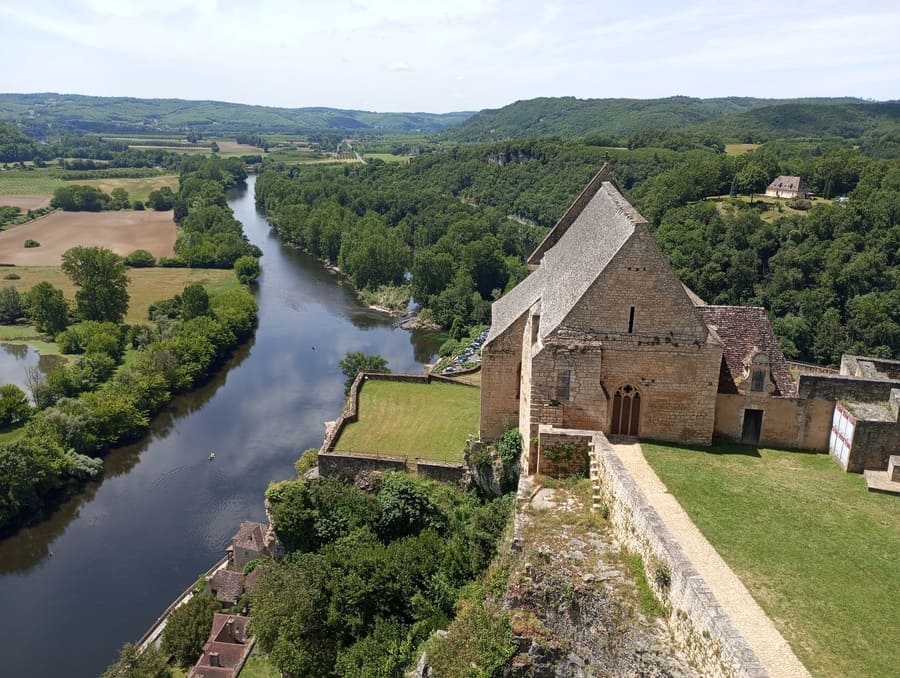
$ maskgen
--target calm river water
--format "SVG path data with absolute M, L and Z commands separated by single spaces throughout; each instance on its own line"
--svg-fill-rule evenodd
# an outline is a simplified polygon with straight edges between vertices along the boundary
M 103 479 L 61 507 L 51 518 L 0 543 L 0 598 L 6 613 L 0 616 L 2 676 L 21 677 L 97 677 L 114 658 L 123 642 L 136 641 L 168 604 L 221 556 L 241 520 L 264 520 L 263 495 L 269 482 L 294 476 L 293 464 L 303 450 L 321 444 L 324 420 L 337 418 L 342 406 L 342 376 L 336 364 L 347 351 L 377 352 L 387 358 L 393 371 L 419 371 L 437 349 L 435 338 L 393 328 L 389 319 L 365 308 L 313 259 L 281 244 L 253 203 L 254 176 L 245 187 L 235 191 L 230 202 L 251 241 L 263 248 L 263 273 L 258 284 L 259 326 L 254 340 L 241 348 L 216 378 L 197 391 L 177 399 L 155 422 L 143 441 L 108 454 Z M 215 461 L 208 461 L 209 451 L 216 451 Z

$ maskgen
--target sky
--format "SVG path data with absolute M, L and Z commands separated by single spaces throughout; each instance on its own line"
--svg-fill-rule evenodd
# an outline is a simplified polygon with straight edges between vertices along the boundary
M 324 106 L 364 110 L 445 112 L 500 107 L 518 100 L 546 96 L 655 98 L 676 95 L 703 97 L 744 96 L 783 98 L 803 96 L 852 96 L 882 100 L 900 98 L 900 2 L 894 0 L 839 2 L 828 0 L 635 1 L 582 0 L 547 2 L 491 0 L 19 0 L 0 0 L 0 92 L 58 92 L 96 95 L 204 99 L 283 107 Z

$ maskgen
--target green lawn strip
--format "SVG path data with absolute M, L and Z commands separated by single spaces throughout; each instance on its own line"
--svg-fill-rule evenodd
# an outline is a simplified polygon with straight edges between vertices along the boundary
M 900 662 L 900 617 L 896 606 L 900 596 L 900 499 L 867 492 L 862 476 L 844 473 L 827 455 L 761 449 L 734 445 L 695 449 L 645 444 L 643 448 L 647 460 L 706 537 L 739 576 L 814 676 L 892 676 Z
M 253 651 L 239 674 L 239 678 L 280 678 L 281 674 L 270 661 L 266 655 L 254 647 Z
M 15 344 L 24 344 L 32 347 L 43 355 L 59 355 L 60 351 L 58 345 L 53 342 L 46 341 L 46 337 L 42 335 L 31 324 L 17 324 L 15 325 L 0 325 L 0 342 Z
M 19 195 L 48 194 L 53 193 L 55 189 L 64 186 L 65 182 L 58 176 L 58 170 L 52 169 L 42 170 L 10 170 L 0 171 L 0 195 Z
M 335 451 L 395 455 L 404 455 L 437 461 L 462 462 L 467 435 L 477 435 L 480 406 L 480 390 L 472 387 L 435 382 L 429 384 L 380 381 L 372 379 L 366 382 L 360 392 L 359 420 L 346 426 L 335 446 Z

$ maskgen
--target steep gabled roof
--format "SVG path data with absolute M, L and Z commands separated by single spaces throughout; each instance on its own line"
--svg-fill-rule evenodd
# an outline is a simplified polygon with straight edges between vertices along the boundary
M 609 165 L 605 163 L 562 217 L 529 257 L 527 264 L 531 270 L 538 265 L 545 253 L 559 241 L 582 211 L 600 189 L 604 182 L 609 182 L 614 186 L 617 192 L 621 192 L 612 175 Z
M 538 300 L 542 301 L 540 335 L 545 337 L 559 325 L 634 232 L 636 226 L 643 227 L 647 222 L 626 200 L 613 180 L 609 167 L 605 164 L 552 230 L 530 256 L 528 262 L 531 273 L 511 291 L 493 304 L 491 329 L 486 344 L 504 332 Z
M 772 190 L 791 191 L 798 192 L 806 189 L 806 185 L 799 176 L 785 175 L 779 175 L 767 188 L 767 190 Z
M 722 371 L 720 375 L 719 391 L 725 393 L 738 393 L 736 383 L 742 380 L 748 371 L 753 354 L 758 351 L 768 355 L 771 374 L 776 386 L 776 395 L 797 397 L 797 388 L 768 318 L 766 310 L 760 307 L 718 306 L 696 306 L 702 320 L 717 332 L 724 344 Z
M 626 200 L 615 186 L 610 181 L 603 181 L 591 198 L 580 210 L 555 246 L 544 254 L 541 266 L 553 273 L 545 276 L 546 284 L 542 297 L 541 336 L 546 336 L 556 329 L 633 234 L 636 226 L 642 227 L 646 222 Z

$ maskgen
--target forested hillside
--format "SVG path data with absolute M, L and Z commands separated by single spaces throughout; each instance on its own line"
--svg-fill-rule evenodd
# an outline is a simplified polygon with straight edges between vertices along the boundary
M 640 130 L 657 129 L 673 130 L 686 128 L 728 115 L 735 115 L 782 104 L 802 104 L 812 111 L 839 103 L 862 102 L 857 99 L 805 99 L 783 100 L 736 97 L 705 99 L 677 96 L 660 99 L 577 99 L 573 97 L 541 98 L 516 102 L 498 109 L 481 111 L 457 126 L 447 130 L 442 136 L 455 141 L 474 142 L 553 135 L 571 139 L 591 135 L 604 136 L 613 141 Z
M 470 116 L 469 112 L 438 114 L 412 112 L 385 113 L 317 107 L 297 108 L 282 108 L 209 101 L 191 101 L 175 99 L 144 99 L 125 97 L 99 97 L 69 94 L 37 93 L 33 94 L 0 94 L 0 120 L 18 123 L 32 135 L 42 138 L 49 133 L 74 132 L 123 133 L 176 132 L 190 130 L 223 134 L 241 132 L 299 134 L 327 130 L 376 130 L 382 132 L 435 132 L 456 124 Z
M 489 302 L 523 277 L 522 258 L 560 216 L 606 159 L 636 207 L 651 221 L 651 227 L 682 279 L 710 303 L 763 305 L 769 309 L 788 356 L 832 364 L 847 350 L 900 358 L 900 298 L 897 262 L 900 249 L 900 160 L 872 159 L 845 142 L 776 142 L 737 157 L 700 149 L 681 151 L 654 148 L 608 149 L 551 139 L 463 147 L 421 157 L 407 165 L 372 164 L 360 167 L 302 169 L 269 167 L 257 181 L 257 199 L 284 238 L 323 258 L 338 262 L 359 288 L 401 283 L 409 270 L 413 295 L 428 306 L 435 320 L 445 327 L 487 322 Z M 819 196 L 847 198 L 839 204 L 823 199 L 793 208 L 746 200 L 780 173 L 801 174 Z M 727 198 L 730 191 L 745 193 L 743 200 Z

